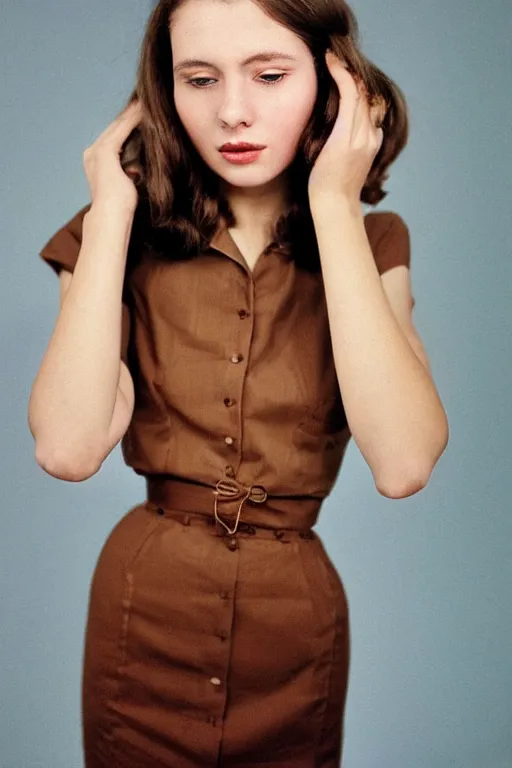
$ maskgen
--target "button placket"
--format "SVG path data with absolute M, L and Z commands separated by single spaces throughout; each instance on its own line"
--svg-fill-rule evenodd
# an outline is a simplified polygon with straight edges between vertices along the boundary
M 223 483 L 222 479 L 217 485 L 214 495 L 214 518 L 225 530 L 227 534 L 231 535 L 235 533 L 237 529 L 243 504 L 248 497 L 252 496 L 253 491 L 252 487 L 248 488 L 243 488 L 243 497 L 239 506 L 235 525 L 232 531 L 218 516 L 217 511 L 217 499 L 218 495 L 224 493 L 219 488 L 219 483 Z M 237 365 L 244 361 L 246 356 L 240 352 L 233 352 L 229 357 L 229 361 L 235 365 Z M 235 483 L 236 469 L 232 464 L 226 464 L 224 468 L 224 473 L 226 478 L 231 478 Z M 245 346 L 250 343 L 251 333 L 251 324 L 249 324 L 239 340 Z M 234 446 L 236 438 L 231 434 L 226 434 L 223 438 L 225 445 L 230 446 L 239 453 L 239 447 Z M 222 400 L 226 408 L 231 408 L 240 401 L 232 397 L 227 396 Z M 246 319 L 253 313 L 244 307 L 240 307 L 237 311 L 240 319 Z M 238 548 L 238 544 L 235 538 L 231 538 L 225 544 L 230 550 L 234 551 Z M 251 282 L 251 295 L 249 301 L 252 304 L 254 300 L 254 286 Z M 240 431 L 240 421 L 241 413 L 237 413 L 238 421 L 237 426 Z M 240 382 L 239 389 L 242 388 L 243 381 Z M 227 495 L 229 496 L 233 494 L 228 490 Z M 262 489 L 264 494 L 266 499 L 266 492 Z M 250 334 L 247 340 L 247 333 Z M 241 377 L 243 380 L 243 370 Z
M 229 361 L 235 365 L 237 365 L 245 360 L 245 356 L 240 352 L 234 352 L 229 356 Z M 227 464 L 224 469 L 225 476 L 229 478 L 234 478 L 236 474 L 235 468 L 231 464 Z M 227 396 L 222 400 L 226 408 L 231 408 L 237 404 L 238 400 L 232 397 Z M 241 306 L 237 311 L 240 319 L 245 319 L 250 317 L 251 311 Z M 224 443 L 229 446 L 235 446 L 235 438 L 232 434 L 224 435 Z M 249 327 L 245 329 L 249 334 L 249 340 L 251 328 Z M 246 337 L 246 332 L 242 336 L 242 342 Z M 237 424 L 238 428 L 240 429 L 240 424 Z M 238 419 L 240 418 L 240 414 L 238 414 Z M 252 293 L 252 300 L 254 297 Z
M 234 364 L 238 364 L 244 360 L 244 356 L 240 353 L 234 353 L 229 357 L 230 361 Z M 232 398 L 226 397 L 223 401 L 226 407 L 231 407 L 237 402 Z M 233 445 L 235 440 L 231 435 L 226 435 L 224 438 L 224 442 L 228 445 Z

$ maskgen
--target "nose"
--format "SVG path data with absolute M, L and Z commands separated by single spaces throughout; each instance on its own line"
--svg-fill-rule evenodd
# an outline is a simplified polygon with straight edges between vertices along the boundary
M 242 82 L 241 83 L 226 87 L 222 101 L 218 110 L 218 118 L 224 124 L 232 128 L 243 122 L 248 125 L 252 122 L 253 116 L 253 111 L 247 95 L 247 91 Z

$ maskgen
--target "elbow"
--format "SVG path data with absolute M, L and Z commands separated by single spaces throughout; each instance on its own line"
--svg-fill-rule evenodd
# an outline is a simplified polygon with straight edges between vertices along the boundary
M 36 462 L 44 471 L 55 478 L 71 482 L 81 482 L 88 479 L 98 472 L 103 462 L 98 462 L 96 458 L 87 455 L 74 457 L 69 453 L 56 452 L 50 453 L 38 449 L 36 444 Z
M 397 499 L 409 497 L 424 489 L 429 483 L 433 470 L 444 451 L 449 441 L 449 427 L 446 418 L 443 427 L 439 432 L 438 440 L 435 447 L 427 458 L 422 461 L 418 461 L 413 465 L 402 462 L 398 472 L 396 463 L 393 468 L 374 474 L 375 485 L 380 494 L 391 499 Z
M 428 482 L 418 475 L 413 477 L 402 475 L 401 477 L 395 478 L 391 481 L 387 479 L 383 480 L 382 478 L 375 480 L 375 485 L 379 494 L 391 499 L 399 499 L 409 497 L 424 489 Z
M 434 467 L 430 464 L 426 470 L 424 465 L 419 465 L 411 469 L 410 467 L 403 468 L 399 471 L 389 472 L 386 475 L 382 474 L 374 477 L 376 489 L 381 495 L 391 499 L 399 499 L 409 497 L 419 492 L 425 488 L 429 481 Z

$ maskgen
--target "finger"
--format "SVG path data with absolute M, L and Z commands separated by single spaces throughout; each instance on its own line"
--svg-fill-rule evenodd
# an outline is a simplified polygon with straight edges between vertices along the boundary
M 115 129 L 119 126 L 123 126 L 126 124 L 135 124 L 140 121 L 142 114 L 142 105 L 138 100 L 129 104 L 114 120 L 109 127 Z
M 140 102 L 133 102 L 120 113 L 104 131 L 99 136 L 98 141 L 105 142 L 123 142 L 126 138 L 140 122 L 142 117 L 142 108 Z
M 372 124 L 378 127 L 382 124 L 385 118 L 387 111 L 387 105 L 385 99 L 382 97 L 378 97 L 372 105 L 370 109 L 370 117 Z
M 352 126 L 354 115 L 360 96 L 359 90 L 354 78 L 348 69 L 346 63 L 337 57 L 332 51 L 328 50 L 326 53 L 326 64 L 331 75 L 336 83 L 340 97 L 339 110 L 339 114 L 341 113 L 340 121 L 345 125 Z
M 121 125 L 125 125 L 127 122 L 132 123 L 141 118 L 141 105 L 139 100 L 132 102 L 119 113 L 116 116 L 112 122 L 108 125 L 106 132 L 114 130 Z
M 369 105 L 369 121 L 373 130 L 379 129 L 384 121 L 387 111 L 387 104 L 385 100 L 382 96 L 373 97 Z
M 367 96 L 367 92 L 363 83 L 358 78 L 356 83 L 357 91 L 357 99 L 354 111 L 352 131 L 352 138 L 360 140 L 363 144 L 367 143 L 371 129 L 369 125 L 370 121 L 370 108 Z
M 346 62 L 335 54 L 331 49 L 327 49 L 325 53 L 325 58 L 326 64 L 331 75 L 334 78 L 338 85 L 342 85 L 349 83 L 348 87 L 356 93 L 357 89 L 355 81 L 349 70 Z
M 382 126 L 387 110 L 387 105 L 385 100 L 380 96 L 370 108 L 368 121 L 369 125 L 369 139 L 375 146 L 375 155 L 379 152 L 384 140 L 384 131 Z

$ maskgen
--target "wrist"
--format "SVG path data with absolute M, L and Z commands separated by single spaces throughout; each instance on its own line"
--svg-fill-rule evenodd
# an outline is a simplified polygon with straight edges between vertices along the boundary
M 117 199 L 98 198 L 93 201 L 89 210 L 86 215 L 92 218 L 97 218 L 112 217 L 130 222 L 134 216 L 136 208 L 132 203 L 121 201 Z
M 121 205 L 116 201 L 110 202 L 106 202 L 95 201 L 85 215 L 83 222 L 84 233 L 86 232 L 94 234 L 100 232 L 107 236 L 110 233 L 115 236 L 125 239 L 130 235 L 133 225 L 134 213 L 130 207 Z
M 358 218 L 363 216 L 362 204 L 360 200 L 351 196 L 340 193 L 324 193 L 320 192 L 309 196 L 310 208 L 313 218 L 320 216 L 324 214 L 329 215 L 332 213 Z

